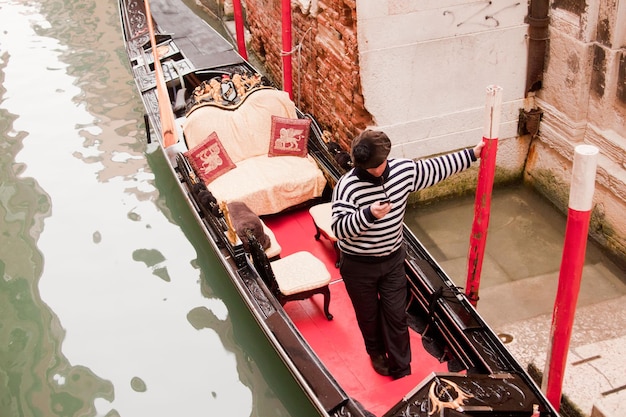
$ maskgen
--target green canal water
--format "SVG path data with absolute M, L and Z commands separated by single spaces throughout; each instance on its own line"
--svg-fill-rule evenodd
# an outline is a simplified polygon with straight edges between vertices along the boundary
M 160 153 L 145 143 L 142 106 L 124 56 L 116 1 L 74 0 L 48 0 L 44 1 L 0 1 L 0 305 L 0 417 L 37 416 L 311 416 L 318 415 L 255 324 L 202 235 L 194 229 L 194 220 L 187 207 L 181 204 L 179 192 Z

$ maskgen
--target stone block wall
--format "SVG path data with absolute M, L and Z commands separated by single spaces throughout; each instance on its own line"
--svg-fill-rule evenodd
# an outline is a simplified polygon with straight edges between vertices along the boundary
M 623 216 L 626 197 L 626 3 L 609 0 L 557 0 L 552 3 L 548 60 L 544 76 L 543 89 L 537 93 L 537 103 L 544 111 L 539 134 L 532 144 L 526 166 L 526 179 L 565 213 L 567 209 L 571 176 L 571 164 L 575 146 L 585 143 L 598 146 L 600 154 L 590 234 L 619 259 L 626 260 L 626 223 Z
M 293 99 L 303 111 L 313 114 L 322 127 L 332 133 L 335 139 L 347 148 L 353 136 L 373 122 L 371 116 L 365 109 L 360 85 L 358 51 L 356 35 L 355 0 L 296 0 L 292 2 L 292 36 L 294 51 L 292 56 L 293 74 Z M 249 46 L 261 59 L 266 69 L 278 86 L 282 86 L 282 55 L 281 0 L 246 0 L 246 19 L 252 35 Z

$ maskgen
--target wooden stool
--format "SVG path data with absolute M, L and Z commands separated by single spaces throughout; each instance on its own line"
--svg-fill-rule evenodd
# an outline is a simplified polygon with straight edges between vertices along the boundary
M 274 261 L 270 260 L 253 233 L 248 233 L 250 252 L 254 266 L 267 287 L 282 305 L 294 300 L 303 300 L 311 297 L 316 294 L 322 294 L 324 298 L 323 303 L 323 309 L 327 320 L 332 320 L 334 316 L 329 312 L 330 298 L 329 284 L 332 277 L 325 264 L 311 253 L 306 251 L 299 251 Z
M 271 268 L 276 282 L 278 286 L 277 296 L 280 303 L 284 305 L 286 302 L 294 300 L 303 300 L 311 297 L 315 294 L 323 294 L 324 298 L 323 310 L 327 320 L 332 320 L 333 318 L 329 311 L 330 299 L 330 294 L 329 285 L 331 276 L 324 263 L 309 252 L 301 251 L 289 255 L 275 261 L 270 262 Z
M 315 239 L 319 241 L 322 235 L 332 243 L 336 254 L 336 261 L 335 265 L 338 269 L 340 261 L 340 252 L 336 237 L 332 231 L 331 226 L 331 213 L 332 203 L 328 202 L 313 206 L 308 210 L 313 220 L 316 230 Z

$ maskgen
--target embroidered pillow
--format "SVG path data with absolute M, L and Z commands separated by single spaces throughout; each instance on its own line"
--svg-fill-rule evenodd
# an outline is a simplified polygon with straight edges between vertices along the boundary
M 287 155 L 294 156 L 305 157 L 308 151 L 307 146 L 311 119 L 293 119 L 276 116 L 272 116 L 271 125 L 271 131 L 270 144 L 268 156 L 283 156 Z
M 208 184 L 216 178 L 232 169 L 236 166 L 232 161 L 221 143 L 216 133 L 212 132 L 207 138 L 195 147 L 184 153 L 193 168 L 197 174 L 203 180 L 205 184 Z

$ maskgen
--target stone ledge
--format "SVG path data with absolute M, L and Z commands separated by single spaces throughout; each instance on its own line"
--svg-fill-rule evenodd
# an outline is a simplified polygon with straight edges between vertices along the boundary
M 626 353 L 626 337 L 623 332 L 626 327 L 626 311 L 623 307 L 626 296 L 620 296 L 613 299 L 578 308 L 574 325 L 563 386 L 563 401 L 561 407 L 562 417 L 622 417 L 624 413 L 622 404 L 626 401 L 626 390 L 611 392 L 626 385 L 626 375 L 623 371 Z M 523 366 L 526 366 L 539 386 L 544 369 L 552 315 L 548 314 L 500 326 L 496 333 L 505 333 L 513 336 L 513 341 L 505 346 Z
M 626 336 L 608 340 L 576 347 L 568 352 L 567 366 L 563 383 L 563 397 L 561 407 L 561 416 L 566 417 L 623 417 L 624 413 L 623 405 L 626 401 L 626 389 L 622 389 L 626 384 L 626 374 L 624 374 L 622 365 L 626 354 Z M 540 355 L 529 366 L 529 372 L 540 385 L 546 358 Z
M 577 405 L 572 402 L 566 392 L 562 392 L 561 404 L 560 406 L 559 415 L 562 417 L 588 417 Z M 542 370 L 539 370 L 532 362 L 528 367 L 528 371 L 531 376 L 537 385 L 541 387 L 542 375 Z
M 589 417 L 620 417 L 624 415 L 624 403 L 626 400 L 626 396 L 623 392 L 619 394 L 613 395 L 609 397 L 603 398 L 595 403 L 592 409 L 591 416 Z

